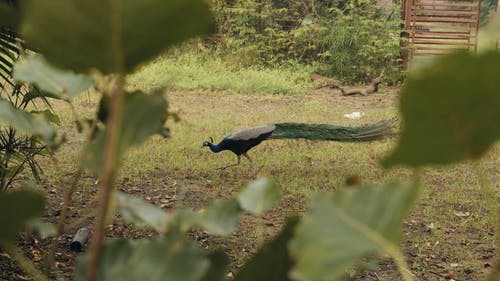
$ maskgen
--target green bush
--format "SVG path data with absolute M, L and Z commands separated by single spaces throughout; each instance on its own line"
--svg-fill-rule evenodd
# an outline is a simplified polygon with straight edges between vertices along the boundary
M 320 58 L 320 68 L 324 73 L 336 76 L 348 81 L 365 81 L 384 73 L 385 81 L 391 83 L 395 83 L 399 81 L 403 78 L 399 59 L 400 45 L 398 22 L 393 20 L 383 20 L 379 15 L 378 17 L 375 8 L 370 12 L 354 9 L 348 14 L 342 15 L 340 19 L 334 23 L 324 36 L 320 37 L 319 42 L 320 48 L 324 52 L 317 54 Z
M 309 5 L 296 1 L 219 1 L 214 4 L 219 34 L 216 47 L 228 53 L 237 53 L 243 65 L 253 65 L 257 64 L 269 66 L 284 65 L 297 62 L 312 66 L 322 74 L 340 79 L 346 82 L 367 81 L 384 72 L 386 82 L 393 83 L 399 82 L 403 78 L 399 60 L 400 52 L 400 22 L 397 17 L 400 6 L 382 7 L 368 1 L 314 1 Z

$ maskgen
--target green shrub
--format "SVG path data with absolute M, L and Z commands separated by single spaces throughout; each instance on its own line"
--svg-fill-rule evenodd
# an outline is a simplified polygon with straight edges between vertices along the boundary
M 400 52 L 400 22 L 397 17 L 400 6 L 383 7 L 368 1 L 316 1 L 306 4 L 296 1 L 234 1 L 230 3 L 226 1 L 218 1 L 215 5 L 220 40 L 216 41 L 216 48 L 228 53 L 238 53 L 242 65 L 259 65 L 272 66 L 299 63 L 312 66 L 322 74 L 340 79 L 346 82 L 364 82 L 383 73 L 386 81 L 392 84 L 398 82 L 403 78 L 399 60 Z

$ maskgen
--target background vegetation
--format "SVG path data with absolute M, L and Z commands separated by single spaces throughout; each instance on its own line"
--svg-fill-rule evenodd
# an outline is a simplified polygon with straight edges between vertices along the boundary
M 240 65 L 259 65 L 272 66 L 293 64 L 312 65 L 315 70 L 324 75 L 334 77 L 346 82 L 368 81 L 384 72 L 389 83 L 395 83 L 402 78 L 399 68 L 399 36 L 400 30 L 399 5 L 390 3 L 382 7 L 373 2 L 365 1 L 257 1 L 213 1 L 217 30 L 217 36 L 212 46 L 227 53 L 231 60 L 237 60 Z
M 272 0 L 212 0 L 211 4 L 215 19 L 215 34 L 210 38 L 185 44 L 170 51 L 168 55 L 159 59 L 144 76 L 138 75 L 139 79 L 151 79 L 153 85 L 166 84 L 180 90 L 193 88 L 253 92 L 296 93 L 305 89 L 306 73 L 314 71 L 347 83 L 365 83 L 384 73 L 384 83 L 391 85 L 403 82 L 404 74 L 401 70 L 400 53 L 400 35 L 401 31 L 400 2 L 381 2 L 365 0 L 357 1 L 331 0 L 294 0 L 290 1 Z M 484 0 L 481 7 L 481 25 L 485 25 L 496 8 L 496 0 Z M 259 89 L 248 85 L 262 85 Z M 161 72 L 156 68 L 156 64 L 161 65 Z

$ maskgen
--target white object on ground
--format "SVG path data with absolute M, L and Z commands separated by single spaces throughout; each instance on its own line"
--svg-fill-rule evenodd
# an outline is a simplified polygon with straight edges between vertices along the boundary
M 366 114 L 363 112 L 351 112 L 353 113 L 347 114 L 342 115 L 347 118 L 354 119 L 360 118 Z

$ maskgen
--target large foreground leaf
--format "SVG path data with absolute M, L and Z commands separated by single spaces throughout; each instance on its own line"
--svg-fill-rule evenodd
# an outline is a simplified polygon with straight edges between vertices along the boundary
M 16 63 L 14 70 L 14 79 L 28 83 L 34 83 L 42 90 L 51 93 L 56 94 L 59 98 L 67 100 L 73 97 L 87 89 L 91 86 L 92 80 L 89 76 L 82 74 L 76 74 L 70 71 L 64 71 L 56 68 L 48 64 L 42 56 L 33 54 L 25 57 Z
M 55 114 L 50 110 L 46 109 L 47 110 L 33 111 L 29 112 L 35 117 L 40 116 L 46 120 L 47 121 L 56 125 L 60 125 L 60 120 L 59 116 Z
M 118 154 L 120 156 L 131 146 L 142 142 L 154 133 L 158 133 L 163 131 L 163 126 L 167 113 L 167 104 L 162 90 L 158 90 L 151 94 L 145 94 L 139 91 L 127 94 L 123 111 L 123 119 L 120 131 Z M 87 148 L 87 152 L 82 164 L 91 171 L 97 174 L 101 171 L 105 135 L 107 131 L 101 131 L 96 138 Z
M 29 220 L 41 214 L 44 207 L 44 199 L 40 194 L 30 191 L 23 191 L 25 190 L 11 193 L 0 192 L 0 242 L 6 242 L 13 241 L 16 237 L 17 233 L 22 230 L 25 223 Z
M 280 200 L 281 196 L 279 189 L 273 182 L 265 178 L 261 178 L 250 183 L 237 197 L 238 201 L 240 204 L 241 208 L 252 213 L 257 214 L 261 214 L 271 208 Z
M 114 195 L 118 212 L 122 215 L 123 219 L 128 223 L 132 223 L 138 226 L 142 226 L 146 225 L 155 229 L 157 232 L 162 233 L 166 231 L 168 224 L 170 220 L 170 216 L 160 208 L 138 197 L 120 192 L 116 191 Z
M 21 26 L 21 32 L 29 42 L 41 50 L 48 60 L 58 66 L 75 70 L 81 73 L 95 67 L 105 73 L 112 73 L 122 70 L 130 71 L 140 63 L 153 57 L 169 46 L 194 36 L 206 34 L 212 30 L 212 24 L 211 15 L 206 1 L 200 0 L 150 0 L 146 1 L 128 0 L 103 1 L 97 0 L 87 0 L 83 1 L 73 0 L 25 0 L 23 5 L 24 21 Z M 123 64 L 124 70 L 119 66 Z
M 60 95 L 49 92 L 43 91 L 39 89 L 32 84 L 27 88 L 29 89 L 27 93 L 23 96 L 23 103 L 27 103 L 37 98 L 45 99 L 46 98 L 59 99 L 63 99 Z
M 184 232 L 195 226 L 201 227 L 211 234 L 220 235 L 226 235 L 232 232 L 236 226 L 241 213 L 241 209 L 235 200 L 217 201 L 207 208 L 197 212 L 190 209 L 181 209 L 167 213 L 160 208 L 140 198 L 120 192 L 116 192 L 115 197 L 117 209 L 125 221 L 136 225 L 140 227 L 145 226 L 151 227 L 159 233 L 165 233 L 175 228 L 176 231 Z
M 500 97 L 499 93 L 500 85 L 500 54 L 496 52 L 489 52 L 476 57 L 465 53 L 458 53 L 447 56 L 437 61 L 430 67 L 415 73 L 411 74 L 402 90 L 400 104 L 401 113 L 404 120 L 404 125 L 399 142 L 394 152 L 384 163 L 389 166 L 400 164 L 419 166 L 429 164 L 445 164 L 469 158 L 479 158 L 500 136 Z
M 195 244 L 178 237 L 167 237 L 153 240 L 114 240 L 110 241 L 105 244 L 103 256 L 98 271 L 98 280 L 103 281 L 135 281 L 139 280 L 158 281 L 168 280 L 185 281 L 191 281 L 200 280 L 207 270 L 209 266 L 209 261 L 203 256 Z M 86 268 L 88 255 L 79 259 L 75 271 L 75 280 L 84 280 L 84 276 Z
M 415 200 L 417 192 L 417 187 L 413 185 L 390 185 L 386 186 L 369 186 L 364 188 L 343 190 L 332 194 L 323 194 L 313 198 L 310 209 L 296 229 L 295 236 L 289 246 L 296 264 L 290 275 L 297 280 L 317 281 L 324 280 L 334 280 L 344 273 L 352 264 L 365 255 L 369 254 L 389 252 L 388 250 L 399 247 L 402 221 Z
M 234 280 L 239 281 L 268 280 L 266 281 L 285 281 L 290 280 L 288 274 L 293 265 L 293 261 L 289 254 L 287 246 L 289 241 L 292 239 L 294 229 L 298 222 L 298 218 L 290 218 L 281 233 L 273 240 L 267 243 L 247 262 L 236 276 Z
M 43 222 L 40 218 L 36 218 L 27 222 L 27 229 L 37 234 L 40 238 L 44 239 L 48 237 L 56 235 L 57 231 L 54 225 L 50 223 Z
M 243 208 L 236 199 L 224 200 L 217 200 L 207 207 L 199 211 L 195 211 L 191 209 L 179 209 L 168 213 L 156 206 L 137 197 L 120 192 L 116 192 L 114 198 L 118 210 L 126 222 L 133 223 L 138 226 L 148 226 L 153 228 L 159 233 L 166 233 L 170 231 L 179 232 L 185 232 L 196 226 L 201 227 L 209 233 L 216 235 L 226 235 L 231 233 L 235 228 L 242 213 Z M 245 194 L 250 190 L 249 197 L 243 197 L 247 200 L 254 199 L 257 203 L 258 208 L 249 208 L 255 210 L 263 210 L 273 206 L 279 193 L 276 186 L 266 179 L 260 179 L 251 183 L 243 190 L 241 194 Z M 258 187 L 258 192 L 254 192 L 256 187 Z
M 201 214 L 200 212 L 198 219 L 196 220 L 198 225 L 199 225 L 212 234 L 221 235 L 226 235 L 232 232 L 236 226 L 241 213 L 241 209 L 236 200 L 231 200 L 223 201 L 215 200 L 209 208 L 205 209 Z
M 51 143 L 54 139 L 56 133 L 55 129 L 51 126 L 44 120 L 40 118 L 36 118 L 31 114 L 13 107 L 11 103 L 5 100 L 0 99 L 0 123 L 9 125 L 16 129 L 29 134 L 42 137 L 46 143 Z

